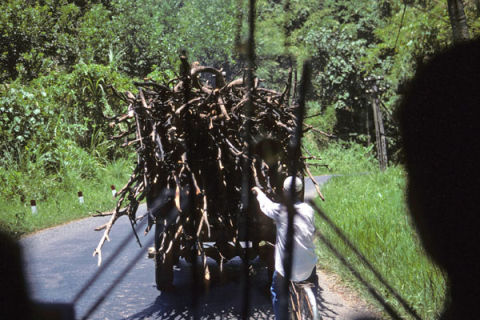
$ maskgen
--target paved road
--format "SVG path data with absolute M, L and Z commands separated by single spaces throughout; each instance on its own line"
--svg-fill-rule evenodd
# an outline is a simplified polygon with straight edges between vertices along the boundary
M 310 178 L 305 178 L 305 200 L 311 199 L 317 196 L 317 192 L 314 186 L 314 184 Z M 314 177 L 316 182 L 320 185 L 324 184 L 325 183 L 333 177 L 332 175 L 325 175 L 323 176 L 318 176 Z
M 110 234 L 111 242 L 104 245 L 103 250 L 104 265 L 110 257 L 117 256 L 115 260 L 81 298 L 74 305 L 76 318 L 80 319 L 85 315 L 137 254 L 141 255 L 130 272 L 121 277 L 122 281 L 88 319 L 190 319 L 196 316 L 203 319 L 235 319 L 240 317 L 243 309 L 243 293 L 242 264 L 240 259 L 231 260 L 225 267 L 227 278 L 227 282 L 221 284 L 218 267 L 213 261 L 209 261 L 212 277 L 210 288 L 192 293 L 192 267 L 182 260 L 175 270 L 174 292 L 158 292 L 155 286 L 153 261 L 147 258 L 146 251 L 153 241 L 153 231 L 148 235 L 139 234 L 143 247 L 141 249 L 131 234 L 131 227 L 127 217 L 122 217 L 116 223 Z M 107 217 L 86 219 L 40 232 L 21 240 L 25 265 L 25 271 L 32 298 L 37 301 L 52 303 L 71 303 L 83 287 L 98 271 L 97 258 L 92 258 L 92 254 L 102 234 L 92 230 L 109 219 Z M 266 267 L 258 260 L 252 261 L 253 269 L 249 281 L 250 310 L 249 314 L 251 319 L 274 319 L 270 302 Z M 306 197 L 312 197 L 315 193 L 312 182 L 306 180 Z M 315 177 L 318 183 L 325 183 L 330 177 Z M 120 249 L 122 242 L 127 236 L 126 244 Z M 144 205 L 139 210 L 146 210 Z

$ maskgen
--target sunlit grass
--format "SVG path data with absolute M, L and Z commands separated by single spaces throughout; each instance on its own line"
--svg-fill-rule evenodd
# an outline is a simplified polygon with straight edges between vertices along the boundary
M 322 189 L 327 202 L 318 203 L 325 212 L 343 231 L 358 249 L 385 278 L 390 285 L 425 319 L 435 319 L 442 308 L 445 291 L 445 282 L 442 274 L 429 260 L 424 253 L 411 225 L 404 197 L 405 181 L 405 173 L 401 167 L 392 167 L 383 172 L 375 170 L 368 174 L 360 175 L 336 176 Z M 407 319 L 408 317 L 400 305 L 379 283 L 357 257 L 344 244 L 321 218 L 317 216 L 317 229 L 333 242 L 335 246 L 360 273 L 381 292 L 387 302 L 394 306 Z M 323 244 L 319 241 L 318 252 L 320 265 L 342 276 L 344 280 L 366 295 L 368 291 L 355 281 L 353 276 Z
M 320 160 L 310 160 L 306 163 L 326 164 L 329 168 L 322 166 L 311 166 L 310 168 L 313 174 L 317 175 L 338 174 L 353 174 L 364 173 L 377 170 L 378 166 L 374 154 L 373 145 L 368 148 L 356 143 L 329 141 L 328 145 L 322 145 L 319 141 L 316 136 L 312 134 L 306 135 L 302 141 L 303 145 L 313 154 L 322 159 Z
M 98 166 L 93 174 L 87 179 L 82 176 L 82 171 L 71 171 L 67 176 L 47 175 L 43 173 L 34 173 L 21 175 L 20 187 L 23 196 L 4 198 L 0 197 L 0 227 L 14 237 L 18 237 L 46 228 L 90 216 L 98 211 L 102 212 L 109 211 L 115 208 L 117 199 L 112 198 L 111 185 L 115 185 L 117 192 L 121 189 L 128 179 L 131 173 L 130 161 L 121 159 L 105 166 Z M 30 200 L 36 199 L 37 214 L 32 213 Z M 78 190 L 83 193 L 84 203 L 79 203 Z

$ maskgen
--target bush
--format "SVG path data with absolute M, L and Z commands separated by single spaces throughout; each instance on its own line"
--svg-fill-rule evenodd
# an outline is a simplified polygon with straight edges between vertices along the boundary
M 111 67 L 92 64 L 79 63 L 71 73 L 53 71 L 32 81 L 27 85 L 23 84 L 18 80 L 8 85 L 0 86 L 0 110 L 2 114 L 0 118 L 0 157 L 4 158 L 7 153 L 13 156 L 15 160 L 19 161 L 20 153 L 27 147 L 31 149 L 41 147 L 48 152 L 55 148 L 53 141 L 58 142 L 59 135 L 76 143 L 91 153 L 95 153 L 100 157 L 106 157 L 113 159 L 117 150 L 114 143 L 106 140 L 112 133 L 103 117 L 103 113 L 109 116 L 123 112 L 125 107 L 123 102 L 107 92 L 107 85 L 112 84 L 120 90 L 126 90 L 131 89 L 133 85 L 131 80 L 117 72 Z

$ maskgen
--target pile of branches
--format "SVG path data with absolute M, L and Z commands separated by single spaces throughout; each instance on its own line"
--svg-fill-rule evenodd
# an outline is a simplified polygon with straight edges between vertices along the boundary
M 104 234 L 94 253 L 99 255 L 99 265 L 101 261 L 101 249 L 114 223 L 120 216 L 127 215 L 133 226 L 141 217 L 136 216 L 140 202 L 146 198 L 148 206 L 146 234 L 159 219 L 169 220 L 161 236 L 159 251 L 164 253 L 171 249 L 171 243 L 179 238 L 196 240 L 198 250 L 202 250 L 202 239 L 218 237 L 235 242 L 240 237 L 239 222 L 245 218 L 245 206 L 241 198 L 250 190 L 242 190 L 242 184 L 245 178 L 263 189 L 266 193 L 275 198 L 281 193 L 283 179 L 287 174 L 290 161 L 289 144 L 296 125 L 294 111 L 295 84 L 292 80 L 291 72 L 284 91 L 279 92 L 261 87 L 261 81 L 256 77 L 247 84 L 246 71 L 227 82 L 221 70 L 197 65 L 190 66 L 185 57 L 181 57 L 182 66 L 180 76 L 164 84 L 148 81 L 134 84 L 139 88 L 137 95 L 130 92 L 121 93 L 112 88 L 113 92 L 128 105 L 127 113 L 109 118 L 110 125 L 119 129 L 117 135 L 110 138 L 123 140 L 123 147 L 134 146 L 137 156 L 136 166 L 128 182 L 117 194 L 118 202 L 109 222 L 95 230 L 104 230 Z M 312 177 L 307 160 L 319 160 L 304 149 L 305 155 L 299 161 L 298 172 Z M 258 226 L 257 214 L 250 214 L 249 224 Z M 201 79 L 206 75 L 210 76 L 212 84 Z M 304 124 L 304 131 L 317 130 Z M 317 184 L 317 193 L 323 198 Z M 257 232 L 249 233 L 261 238 Z

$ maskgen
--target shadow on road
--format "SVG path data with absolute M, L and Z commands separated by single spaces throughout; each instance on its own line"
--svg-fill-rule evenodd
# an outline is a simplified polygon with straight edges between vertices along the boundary
M 165 292 L 160 292 L 154 302 L 149 305 L 143 310 L 126 318 L 127 320 L 148 319 L 174 319 L 178 320 L 191 319 L 241 319 L 243 315 L 244 288 L 243 267 L 241 260 L 237 257 L 225 265 L 223 273 L 219 271 L 219 265 L 209 258 L 208 263 L 212 278 L 209 286 L 204 286 L 195 292 L 192 287 L 193 280 L 192 275 L 192 265 L 182 259 L 175 268 L 175 280 L 173 289 Z M 250 262 L 252 266 L 249 278 L 249 319 L 275 319 L 270 298 L 270 285 L 267 274 L 267 268 L 258 258 Z M 323 319 L 338 319 L 337 307 L 334 302 L 325 300 L 323 296 L 323 289 L 319 288 L 317 295 L 317 304 Z M 223 274 L 224 281 L 220 280 Z
M 193 290 L 192 265 L 181 259 L 175 270 L 174 275 L 174 289 L 160 293 L 153 303 L 143 310 L 127 318 L 128 320 L 141 319 L 235 319 L 242 318 L 244 296 L 243 265 L 238 257 L 225 264 L 223 273 L 220 273 L 219 266 L 213 260 L 209 259 L 208 264 L 212 278 L 209 285 L 195 291 Z M 249 300 L 250 306 L 249 319 L 274 319 L 273 311 L 270 300 L 269 285 L 266 268 L 260 260 L 257 259 L 251 262 L 252 267 L 249 279 Z M 223 275 L 224 281 L 220 281 Z

